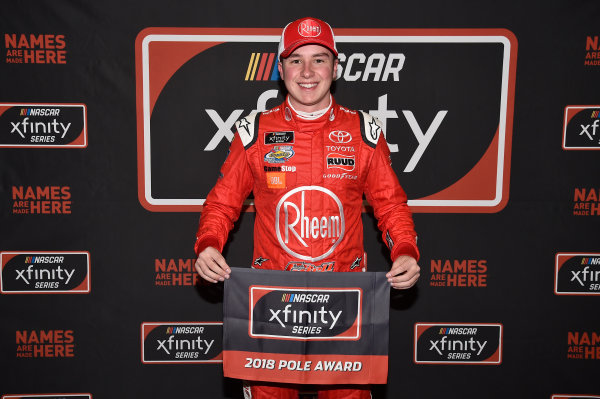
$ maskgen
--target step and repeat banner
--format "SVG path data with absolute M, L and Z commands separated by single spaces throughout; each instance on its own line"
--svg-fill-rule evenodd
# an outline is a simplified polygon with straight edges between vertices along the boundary
M 597 372 L 600 366 L 600 60 L 600 3 L 593 1 L 552 1 L 544 3 L 402 4 L 352 2 L 343 7 L 321 3 L 256 5 L 235 1 L 211 4 L 157 1 L 125 3 L 111 0 L 103 3 L 55 1 L 5 3 L 0 19 L 0 328 L 0 398 L 242 398 L 241 378 L 253 378 L 258 368 L 272 380 L 323 382 L 375 381 L 373 398 L 600 398 Z M 252 111 L 265 111 L 279 104 L 286 95 L 277 70 L 277 46 L 283 25 L 306 15 L 328 20 L 336 34 L 340 66 L 332 89 L 338 103 L 377 116 L 391 152 L 392 165 L 409 199 L 419 237 L 421 276 L 416 287 L 371 298 L 364 287 L 341 290 L 332 275 L 317 288 L 256 286 L 251 271 L 239 287 L 243 295 L 224 298 L 224 286 L 205 283 L 195 274 L 193 247 L 198 218 L 232 140 L 235 122 Z M 229 264 L 239 268 L 251 268 L 254 207 L 250 197 L 223 253 Z M 338 322 L 340 294 L 346 304 L 365 304 L 367 313 L 389 321 L 389 332 L 348 320 L 330 336 L 342 339 L 332 347 L 318 339 Z M 369 271 L 386 272 L 392 264 L 367 202 L 362 216 Z M 315 323 L 307 334 L 315 340 L 294 340 L 262 319 L 284 324 L 303 313 L 294 300 L 313 302 Z M 235 310 L 243 339 L 232 339 L 224 319 L 223 302 Z M 330 168 L 331 178 L 348 179 L 347 164 Z M 373 340 L 376 352 L 356 352 L 364 340 Z M 340 139 L 329 150 L 344 154 L 352 150 Z M 259 348 L 267 348 L 278 356 L 261 357 Z M 310 270 L 327 270 L 327 264 L 314 264 Z M 224 373 L 223 359 L 235 360 Z M 267 303 L 271 314 L 254 308 Z M 311 353 L 298 355 L 310 341 Z

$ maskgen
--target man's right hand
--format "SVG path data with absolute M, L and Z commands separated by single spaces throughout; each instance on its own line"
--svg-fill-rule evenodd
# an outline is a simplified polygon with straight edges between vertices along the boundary
M 230 269 L 221 253 L 216 249 L 212 247 L 206 247 L 199 255 L 195 263 L 195 268 L 198 274 L 204 279 L 210 282 L 215 283 L 229 278 Z

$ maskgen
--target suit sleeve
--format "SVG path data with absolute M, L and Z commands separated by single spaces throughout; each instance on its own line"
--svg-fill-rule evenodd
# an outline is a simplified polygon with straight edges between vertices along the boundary
M 220 175 L 215 185 L 208 195 L 203 207 L 196 236 L 195 248 L 196 256 L 206 248 L 212 246 L 221 252 L 227 240 L 228 234 L 239 217 L 244 201 L 253 189 L 252 173 L 248 161 L 246 151 L 237 131 L 230 147 L 230 152 L 220 170 Z
M 409 255 L 418 260 L 419 252 L 416 243 L 416 234 L 412 214 L 407 204 L 407 196 L 399 183 L 396 175 L 391 166 L 390 152 L 383 134 L 380 134 L 371 160 L 365 188 L 365 195 L 368 201 L 373 208 L 383 240 L 391 251 L 391 258 L 393 262 L 400 255 Z

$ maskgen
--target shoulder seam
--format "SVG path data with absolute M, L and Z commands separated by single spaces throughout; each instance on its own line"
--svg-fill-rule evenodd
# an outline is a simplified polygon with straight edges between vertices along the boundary
M 375 148 L 380 135 L 382 131 L 382 127 L 381 122 L 371 115 L 363 111 L 359 111 L 360 121 L 361 135 L 365 143 L 371 147 Z
M 235 123 L 237 131 L 242 141 L 244 148 L 247 149 L 256 142 L 258 135 L 258 122 L 260 113 L 253 112 L 248 115 L 240 119 Z

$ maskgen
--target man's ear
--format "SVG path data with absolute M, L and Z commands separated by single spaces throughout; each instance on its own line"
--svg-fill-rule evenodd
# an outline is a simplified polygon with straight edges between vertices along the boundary
M 281 61 L 278 61 L 277 67 L 278 67 L 279 74 L 282 80 L 283 78 L 284 80 L 283 66 Z
M 338 68 L 339 63 L 339 59 L 337 58 L 334 59 L 333 68 L 333 72 L 332 70 L 333 76 L 333 77 L 334 82 L 337 78 Z

